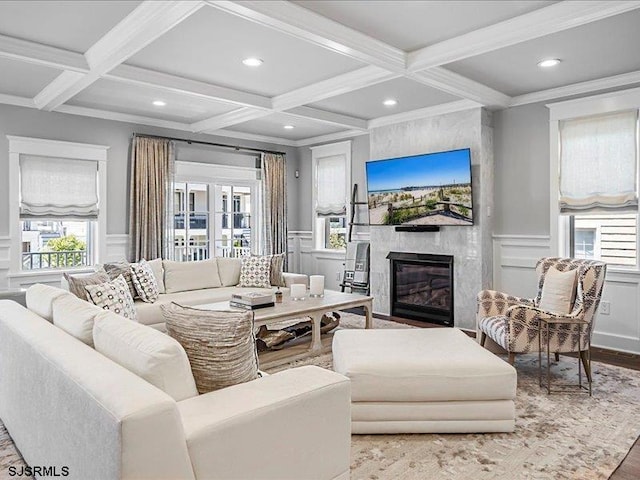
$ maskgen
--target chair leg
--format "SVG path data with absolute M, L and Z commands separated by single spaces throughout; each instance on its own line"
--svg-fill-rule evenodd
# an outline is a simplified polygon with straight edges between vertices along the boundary
M 513 352 L 509 352 L 508 359 L 508 363 L 512 365 L 514 365 L 515 359 L 515 353 Z
M 560 361 L 560 356 L 559 352 L 555 352 L 555 361 L 558 362 Z
M 480 332 L 480 345 L 484 347 L 486 340 L 486 336 L 487 336 L 485 332 Z
M 586 351 L 580 351 L 580 360 L 581 360 L 587 377 L 590 382 L 592 381 L 590 366 L 588 360 L 588 352 Z

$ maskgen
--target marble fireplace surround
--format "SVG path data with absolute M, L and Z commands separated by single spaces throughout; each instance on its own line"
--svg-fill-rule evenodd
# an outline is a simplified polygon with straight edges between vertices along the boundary
M 474 226 L 442 226 L 438 232 L 396 232 L 393 226 L 370 226 L 371 256 L 371 290 L 374 297 L 373 312 L 390 316 L 391 291 L 390 262 L 386 258 L 390 251 L 454 256 L 454 323 L 456 327 L 475 330 L 476 295 L 481 290 L 490 287 L 492 275 L 492 220 L 490 215 L 493 205 L 493 131 L 490 112 L 479 108 L 425 118 L 373 129 L 370 134 L 370 155 L 372 160 L 465 148 L 471 148 Z

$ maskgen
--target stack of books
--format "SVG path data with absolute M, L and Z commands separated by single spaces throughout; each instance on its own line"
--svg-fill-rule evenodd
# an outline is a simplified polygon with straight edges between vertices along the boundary
M 274 306 L 273 293 L 249 292 L 245 293 L 233 294 L 230 301 L 230 307 L 237 308 L 248 310 L 254 310 Z

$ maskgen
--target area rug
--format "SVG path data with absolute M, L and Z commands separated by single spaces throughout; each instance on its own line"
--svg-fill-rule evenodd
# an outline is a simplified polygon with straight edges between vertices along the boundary
M 443 480 L 447 479 L 464 480 L 584 480 L 607 479 L 623 459 L 640 434 L 640 371 L 593 362 L 594 384 L 593 396 L 571 393 L 547 395 L 538 385 L 537 354 L 517 357 L 518 385 L 516 404 L 516 431 L 510 434 L 352 435 L 351 480 Z M 562 356 L 560 362 L 551 369 L 555 380 L 569 382 L 577 379 L 577 359 Z M 271 371 L 311 364 L 332 369 L 332 354 L 325 355 L 295 362 Z M 363 328 L 363 317 L 344 313 L 340 328 Z M 405 325 L 374 319 L 374 328 L 412 328 Z
M 607 479 L 624 457 L 640 433 L 640 372 L 594 362 L 594 394 L 591 398 L 583 394 L 555 394 L 548 396 L 537 384 L 537 354 L 516 359 L 518 374 L 518 390 L 516 402 L 516 431 L 511 434 L 497 434 L 353 435 L 352 440 L 351 480 L 489 480 L 584 480 Z M 9 475 L 11 465 L 19 471 L 24 463 L 3 425 L 0 422 L 0 480 L 22 478 Z M 563 357 L 553 369 L 554 377 L 563 380 L 573 380 L 577 372 L 576 359 Z M 316 365 L 326 368 L 332 368 L 332 354 L 325 354 L 279 367 L 271 372 L 303 365 Z M 364 319 L 360 316 L 343 312 L 340 328 L 364 328 Z M 374 319 L 374 328 L 413 328 L 406 325 Z

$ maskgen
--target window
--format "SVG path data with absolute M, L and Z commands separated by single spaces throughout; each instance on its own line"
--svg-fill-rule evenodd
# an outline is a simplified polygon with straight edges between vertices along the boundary
M 10 145 L 10 163 L 11 267 L 12 271 L 65 269 L 88 266 L 96 263 L 105 251 L 106 239 L 106 182 L 101 173 L 106 171 L 106 153 L 108 147 L 57 141 L 8 136 Z
M 175 259 L 179 261 L 200 260 L 215 257 L 238 257 L 251 254 L 257 240 L 257 220 L 260 205 L 259 198 L 260 185 L 256 169 L 243 167 L 231 167 L 191 162 L 176 162 L 176 177 L 174 214 Z M 187 210 L 181 210 L 180 198 L 188 199 Z
M 209 215 L 209 185 L 200 183 L 184 183 L 175 183 L 174 192 L 174 198 L 178 200 L 174 207 L 174 258 L 179 261 L 189 261 L 202 260 L 210 258 Z M 188 206 L 184 204 L 183 198 L 189 198 Z
M 560 212 L 566 216 L 565 225 L 569 256 L 580 258 L 602 259 L 612 266 L 637 267 L 638 233 L 638 110 L 624 111 L 569 119 L 559 122 L 560 155 L 559 206 Z
M 312 148 L 313 177 L 314 233 L 316 248 L 321 249 L 342 250 L 346 249 L 346 232 L 348 224 L 346 214 L 350 184 L 350 172 L 351 142 L 342 142 Z

